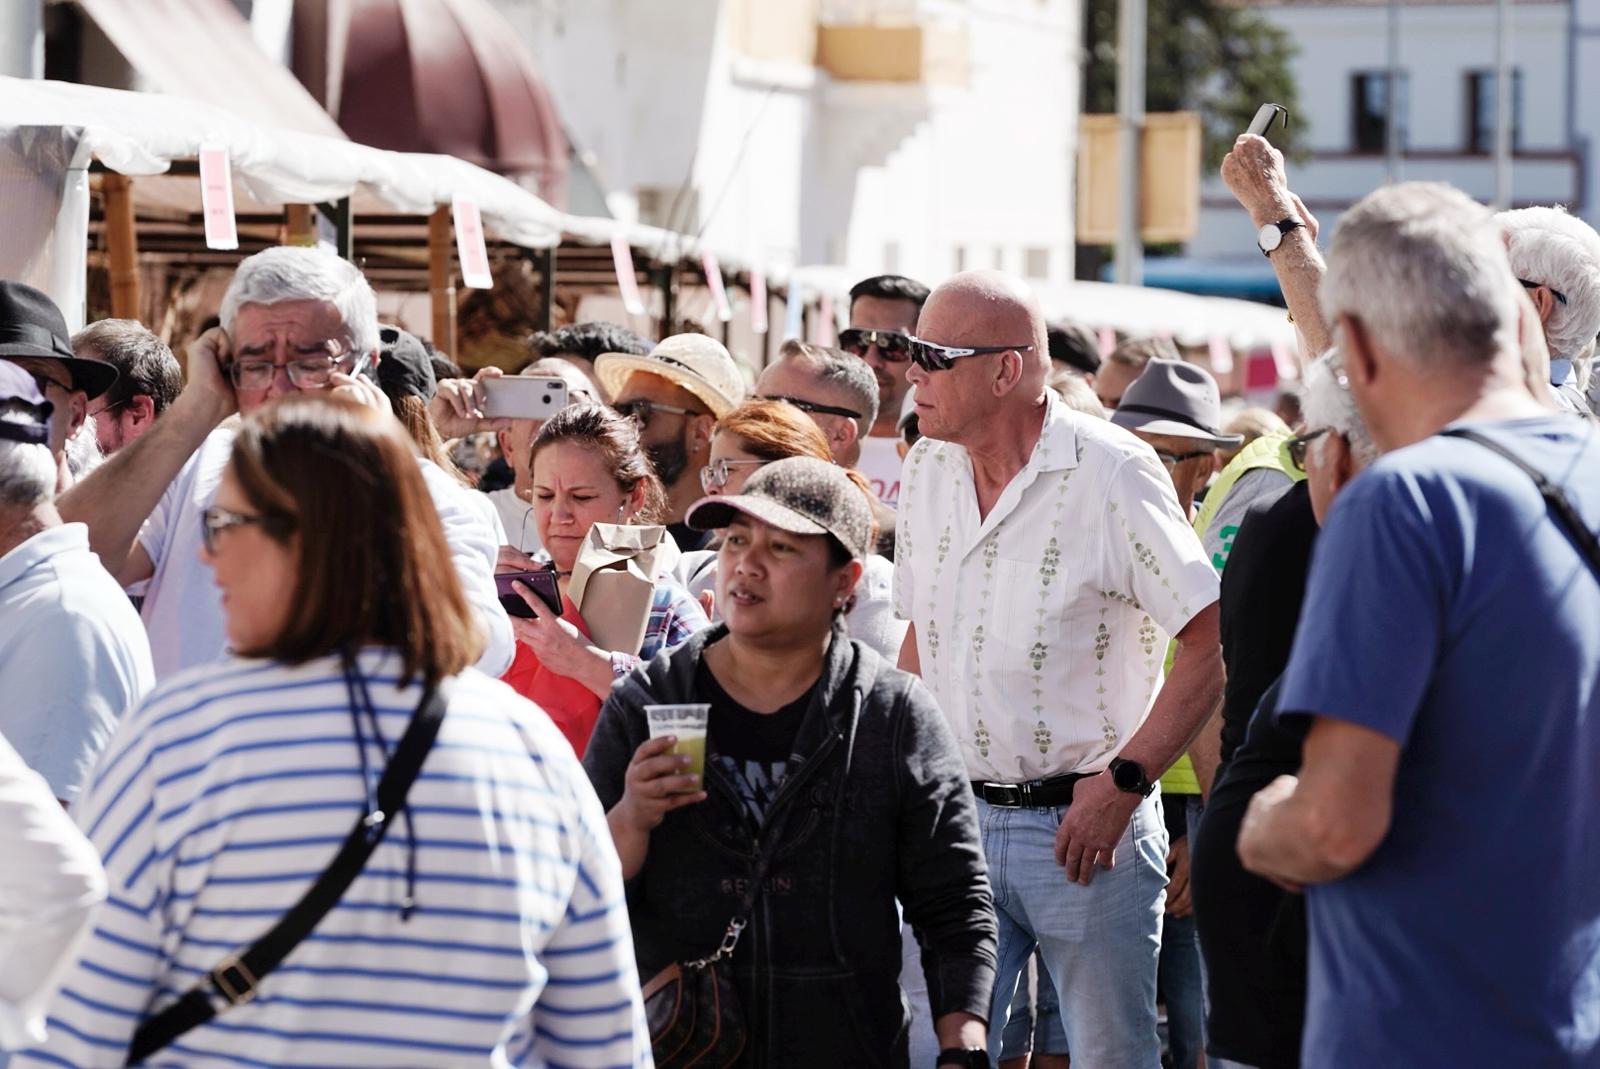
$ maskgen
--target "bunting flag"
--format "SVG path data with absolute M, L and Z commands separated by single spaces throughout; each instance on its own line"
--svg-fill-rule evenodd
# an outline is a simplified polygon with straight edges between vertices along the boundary
M 766 335 L 769 329 L 768 312 L 768 298 L 766 280 L 764 270 L 758 266 L 752 268 L 750 273 L 751 331 L 757 335 Z
M 1219 378 L 1232 374 L 1235 364 L 1232 348 L 1227 338 L 1219 335 L 1211 338 L 1209 342 L 1209 356 L 1212 373 Z
M 732 320 L 732 312 L 718 258 L 710 249 L 702 251 L 701 263 L 710 292 L 717 319 L 724 323 Z
M 621 233 L 614 233 L 611 240 L 611 245 L 620 296 L 629 315 L 642 315 L 645 310 L 638 286 L 631 247 Z

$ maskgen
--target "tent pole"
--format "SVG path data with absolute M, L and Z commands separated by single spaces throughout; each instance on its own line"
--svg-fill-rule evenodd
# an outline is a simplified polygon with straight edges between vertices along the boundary
M 137 236 L 131 191 L 132 181 L 128 176 L 108 171 L 102 178 L 102 190 L 105 199 L 106 229 L 110 268 L 112 317 L 138 320 L 140 316 L 140 287 Z
M 316 236 L 311 205 L 303 204 L 287 204 L 285 208 L 285 245 L 312 247 L 316 245 Z
M 450 205 L 441 205 L 434 210 L 429 219 L 428 238 L 429 287 L 432 312 L 432 342 L 445 354 L 458 362 L 455 310 L 455 291 L 451 274 L 453 229 Z

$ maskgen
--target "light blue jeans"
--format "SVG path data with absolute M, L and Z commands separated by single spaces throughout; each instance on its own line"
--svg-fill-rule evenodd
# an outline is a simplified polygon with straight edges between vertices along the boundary
M 999 925 L 997 978 L 989 1025 L 991 1059 L 998 1060 L 1007 1016 L 1024 963 L 1037 946 L 1055 987 L 1072 1060 L 1088 1069 L 1160 1069 L 1156 1006 L 1156 979 L 1165 899 L 1167 838 L 1156 795 L 1139 803 L 1117 847 L 1115 868 L 1097 870 L 1088 887 L 1069 882 L 1053 855 L 1054 836 L 1065 809 L 1002 808 L 978 801 L 980 824 Z

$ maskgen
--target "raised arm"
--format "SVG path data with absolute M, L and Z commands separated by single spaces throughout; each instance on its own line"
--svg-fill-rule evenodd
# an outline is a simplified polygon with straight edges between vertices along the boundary
M 60 497 L 56 504 L 64 519 L 88 525 L 91 546 L 106 569 L 125 585 L 151 576 L 154 564 L 137 544 L 139 530 L 175 477 L 212 430 L 238 407 L 233 391 L 221 369 L 229 351 L 227 335 L 219 328 L 212 328 L 190 344 L 187 356 L 188 382 L 180 396 L 143 436 L 117 453 Z
M 1319 225 L 1300 199 L 1288 187 L 1283 154 L 1262 137 L 1242 134 L 1221 165 L 1221 177 L 1248 213 L 1256 229 L 1294 215 L 1307 224 L 1285 234 L 1282 244 L 1269 256 L 1289 312 L 1299 332 L 1307 360 L 1321 354 L 1332 344 L 1331 333 L 1322 315 L 1318 299 L 1318 288 L 1327 267 L 1315 243 Z

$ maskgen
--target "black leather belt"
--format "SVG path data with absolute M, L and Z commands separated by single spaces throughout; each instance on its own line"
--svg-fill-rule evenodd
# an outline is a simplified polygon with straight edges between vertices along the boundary
M 1049 808 L 1070 805 L 1075 783 L 1094 774 L 1073 773 L 1016 783 L 972 781 L 974 794 L 991 805 L 1012 808 Z

